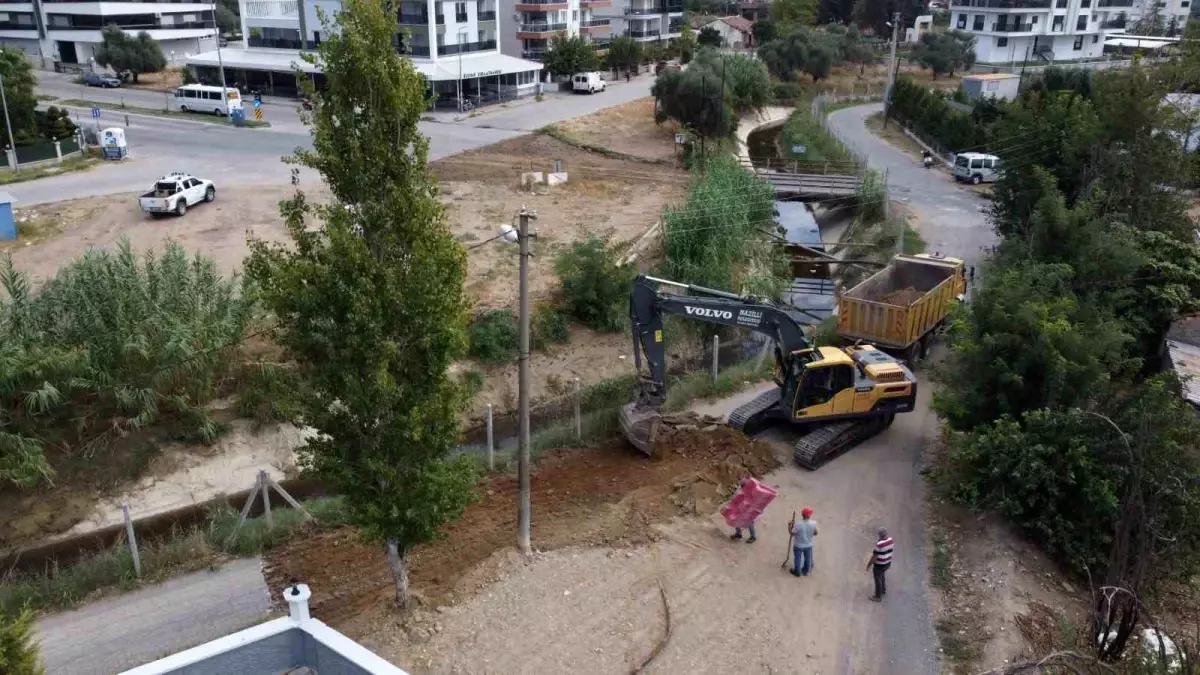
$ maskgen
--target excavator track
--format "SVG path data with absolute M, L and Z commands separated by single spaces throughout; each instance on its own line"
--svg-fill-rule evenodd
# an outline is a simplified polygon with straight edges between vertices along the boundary
M 778 389 L 771 389 L 761 394 L 747 403 L 740 406 L 730 413 L 728 425 L 740 432 L 752 434 L 761 426 L 761 422 L 766 413 L 773 407 L 778 405 L 780 398 L 780 393 Z
M 799 465 L 807 469 L 814 470 L 859 443 L 877 434 L 890 425 L 894 416 L 888 416 L 860 419 L 823 425 L 802 436 L 794 445 L 794 458 Z

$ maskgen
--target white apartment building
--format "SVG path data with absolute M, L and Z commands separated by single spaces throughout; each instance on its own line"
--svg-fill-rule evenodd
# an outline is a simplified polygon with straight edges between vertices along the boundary
M 1174 36 L 1182 36 L 1191 11 L 1192 0 L 1134 0 L 1129 17 L 1132 27 L 1142 19 L 1146 17 L 1148 24 L 1156 13 L 1164 35 L 1172 34 L 1170 29 L 1174 28 Z
M 207 2 L 185 2 L 146 0 L 120 1 L 29 0 L 25 1 L 0 0 L 0 47 L 19 49 L 41 60 L 47 68 L 51 61 L 84 66 L 91 66 L 95 48 L 101 43 L 101 29 L 110 24 L 115 24 L 131 35 L 145 31 L 161 45 L 168 60 L 183 60 L 193 54 L 216 47 L 216 32 L 211 4 Z
M 501 15 L 513 17 L 513 27 L 502 32 L 501 47 L 505 54 L 531 59 L 540 59 L 546 52 L 555 36 L 587 35 L 598 50 L 606 49 L 613 36 L 630 35 L 641 41 L 657 41 L 680 37 L 683 18 L 682 0 L 579 0 L 501 0 Z
M 396 50 L 412 59 L 415 67 L 427 79 L 440 107 L 456 107 L 460 96 L 478 104 L 535 93 L 542 64 L 500 54 L 499 41 L 503 17 L 497 14 L 496 0 L 404 0 L 398 8 Z M 219 60 L 216 51 L 192 56 L 188 61 L 202 81 L 218 82 L 217 66 L 223 61 L 227 84 L 246 90 L 257 89 L 269 94 L 294 94 L 298 91 L 294 75 L 297 65 L 320 85 L 321 71 L 300 60 L 300 50 L 313 50 L 321 43 L 324 29 L 318 17 L 318 8 L 329 17 L 337 13 L 341 5 L 339 0 L 240 0 L 244 40 L 241 46 L 222 49 Z
M 613 0 L 501 0 L 501 13 L 512 20 L 501 37 L 501 49 L 504 54 L 530 59 L 541 59 L 555 36 L 586 36 L 599 49 L 606 48 L 611 39 L 612 24 L 611 9 Z
M 1098 57 L 1103 54 L 1105 35 L 1124 32 L 1130 23 L 1129 16 L 1134 0 L 951 0 L 951 27 L 972 32 L 976 38 L 975 52 L 978 62 L 1004 64 L 1028 62 L 1043 64 L 1048 61 L 1066 61 Z

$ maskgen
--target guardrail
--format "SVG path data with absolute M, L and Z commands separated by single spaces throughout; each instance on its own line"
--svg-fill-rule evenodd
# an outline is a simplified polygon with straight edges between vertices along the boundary
M 856 162 L 820 161 L 800 160 L 771 157 L 772 158 L 751 158 L 741 160 L 742 166 L 758 170 L 767 170 L 780 173 L 818 175 L 856 175 L 861 172 L 861 168 Z

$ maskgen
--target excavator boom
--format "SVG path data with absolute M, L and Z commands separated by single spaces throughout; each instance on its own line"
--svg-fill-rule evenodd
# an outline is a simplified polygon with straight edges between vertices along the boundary
M 718 290 L 639 275 L 631 285 L 630 312 L 635 364 L 638 374 L 631 403 L 622 408 L 619 417 L 623 432 L 632 444 L 644 453 L 650 454 L 660 417 L 659 410 L 666 398 L 666 349 L 663 333 L 663 315 L 669 313 L 713 324 L 745 328 L 776 340 L 783 359 L 789 359 L 791 352 L 809 345 L 803 331 L 803 325 L 819 322 L 819 317 L 805 314 L 803 310 L 782 307 L 768 301 Z M 686 293 L 665 293 L 661 287 L 672 288 Z M 643 357 L 646 365 L 645 376 L 642 367 Z

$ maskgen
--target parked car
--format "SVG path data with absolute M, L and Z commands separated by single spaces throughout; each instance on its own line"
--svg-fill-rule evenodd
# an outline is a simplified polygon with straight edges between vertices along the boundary
M 99 73 L 91 72 L 85 74 L 84 78 L 84 82 L 87 86 L 107 88 L 116 88 L 121 86 L 121 81 L 119 78 Z
M 993 155 L 971 152 L 956 154 L 952 172 L 954 177 L 958 181 L 968 181 L 976 185 L 985 182 L 995 182 L 1000 176 L 1002 169 L 1000 158 Z
M 139 202 L 142 210 L 154 217 L 172 213 L 178 216 L 183 216 L 189 206 L 203 202 L 215 201 L 216 193 L 213 182 L 180 172 L 176 172 L 162 177 L 156 182 L 154 188 L 140 197 Z
M 576 73 L 572 79 L 573 91 L 578 92 L 586 92 L 590 94 L 605 90 L 606 85 L 599 72 Z

